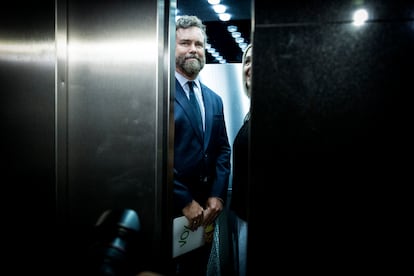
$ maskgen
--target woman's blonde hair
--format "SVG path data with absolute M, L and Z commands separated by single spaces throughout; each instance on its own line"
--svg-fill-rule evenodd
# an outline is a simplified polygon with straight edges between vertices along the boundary
M 242 56 L 242 61 L 244 64 L 246 57 L 247 53 L 250 48 L 252 48 L 252 44 L 248 44 L 245 49 Z

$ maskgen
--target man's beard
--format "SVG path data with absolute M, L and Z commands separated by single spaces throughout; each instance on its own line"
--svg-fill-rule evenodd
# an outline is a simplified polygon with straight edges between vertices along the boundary
M 179 61 L 179 65 L 180 67 L 187 75 L 192 76 L 196 75 L 202 70 L 204 66 L 204 62 L 198 58 L 190 60 L 185 58 L 180 58 Z

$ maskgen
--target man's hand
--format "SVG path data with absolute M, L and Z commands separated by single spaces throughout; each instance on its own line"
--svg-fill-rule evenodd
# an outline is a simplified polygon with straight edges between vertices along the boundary
M 204 211 L 204 217 L 202 225 L 205 226 L 212 224 L 221 212 L 223 209 L 223 202 L 220 198 L 216 197 L 209 197 L 207 201 L 207 205 L 205 210 Z
M 203 217 L 204 219 L 203 212 L 204 210 L 200 204 L 194 200 L 190 203 L 185 207 L 184 207 L 182 211 L 186 218 L 188 219 L 189 223 L 188 227 L 193 231 L 195 231 L 199 226 L 203 225 Z

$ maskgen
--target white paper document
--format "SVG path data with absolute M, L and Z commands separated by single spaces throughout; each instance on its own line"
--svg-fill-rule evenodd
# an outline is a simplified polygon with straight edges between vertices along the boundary
M 181 255 L 188 252 L 201 246 L 205 244 L 204 235 L 204 227 L 202 226 L 198 227 L 196 231 L 192 231 L 187 227 L 189 223 L 185 216 L 180 216 L 182 217 L 175 218 L 173 222 L 173 258 Z

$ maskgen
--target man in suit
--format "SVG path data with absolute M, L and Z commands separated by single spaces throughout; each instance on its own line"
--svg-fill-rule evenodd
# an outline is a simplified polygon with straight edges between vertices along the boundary
M 174 217 L 185 215 L 188 220 L 190 229 L 195 230 L 200 226 L 214 225 L 215 220 L 223 210 L 228 188 L 230 169 L 231 148 L 228 139 L 223 110 L 223 103 L 221 97 L 199 81 L 199 73 L 205 65 L 205 44 L 207 39 L 205 27 L 197 16 L 181 16 L 176 23 L 176 47 L 175 51 L 176 61 L 176 84 L 174 114 L 175 125 L 174 140 Z M 205 246 L 196 249 L 176 258 L 177 270 L 177 275 L 206 275 L 208 261 L 211 249 L 211 243 L 206 242 Z M 193 90 L 197 99 L 199 111 L 190 104 L 191 89 L 187 81 L 193 81 Z

